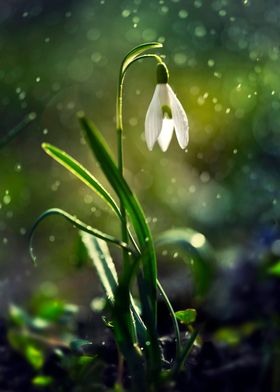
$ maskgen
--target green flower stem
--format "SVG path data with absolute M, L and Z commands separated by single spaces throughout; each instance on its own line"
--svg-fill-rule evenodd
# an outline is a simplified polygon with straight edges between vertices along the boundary
M 176 359 L 178 362 L 181 352 L 181 341 L 179 328 L 175 313 L 171 304 L 166 293 L 165 292 L 159 280 L 157 280 L 157 285 L 158 289 L 164 300 L 168 308 L 172 321 L 175 332 L 176 344 Z
M 123 90 L 123 81 L 122 70 L 120 70 L 117 97 L 116 117 L 117 123 L 117 133 L 118 155 L 118 168 L 121 175 L 123 176 L 123 129 L 122 112 Z M 122 240 L 126 243 L 128 240 L 128 235 L 127 222 L 126 211 L 124 205 L 120 199 L 120 209 L 122 220 L 121 224 Z M 129 258 L 126 252 L 123 252 L 124 270 L 128 269 L 129 263 Z
M 134 62 L 147 58 L 154 58 L 159 64 L 162 63 L 161 57 L 155 54 L 147 54 L 143 55 L 140 55 L 135 58 L 125 66 L 126 57 L 121 65 L 120 69 L 117 94 L 116 114 L 117 132 L 118 164 L 118 168 L 121 175 L 123 175 L 123 91 L 124 81 L 125 75 L 128 69 Z M 127 226 L 127 222 L 126 211 L 124 207 L 122 202 L 120 200 L 120 209 L 122 220 L 121 224 L 122 232 L 122 241 L 128 244 L 129 235 Z M 127 253 L 123 251 L 123 255 L 125 270 L 127 267 L 129 262 Z
M 121 175 L 123 175 L 123 88 L 125 75 L 128 69 L 134 62 L 148 58 L 154 58 L 158 63 L 162 63 L 160 56 L 153 54 L 147 54 L 143 55 L 138 55 L 125 66 L 126 57 L 124 60 L 120 68 L 118 88 L 117 93 L 116 115 L 117 131 L 118 153 L 118 168 Z M 155 315 L 150 315 L 155 322 L 155 325 L 151 328 L 148 326 L 150 338 L 150 346 L 146 347 L 147 349 L 151 369 L 150 380 L 151 383 L 158 381 L 152 379 L 158 377 L 160 367 L 159 360 L 160 355 L 157 341 L 156 328 L 156 314 L 157 310 L 155 307 Z M 120 199 L 120 210 L 122 218 L 121 229 L 122 227 L 122 241 L 128 244 L 129 236 L 127 224 L 126 210 Z M 124 276 L 128 273 L 131 277 L 131 271 L 136 269 L 129 267 L 129 255 L 123 250 L 124 270 Z M 146 310 L 151 308 L 150 304 L 146 305 Z M 140 295 L 142 303 L 143 296 Z M 136 266 L 138 263 L 135 263 Z
M 190 337 L 184 348 L 182 348 L 180 356 L 177 360 L 170 374 L 171 375 L 175 378 L 179 372 L 182 368 L 186 359 L 188 356 L 192 348 L 199 331 L 197 330 L 193 332 Z

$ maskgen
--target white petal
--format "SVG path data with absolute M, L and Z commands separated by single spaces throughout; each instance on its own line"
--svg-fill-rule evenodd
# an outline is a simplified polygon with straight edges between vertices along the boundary
M 151 151 L 160 133 L 162 127 L 162 123 L 163 117 L 159 97 L 160 85 L 157 85 L 154 92 L 153 96 L 148 109 L 145 120 L 145 137 L 148 148 Z
M 172 115 L 173 121 L 174 119 L 175 130 L 177 138 L 179 144 L 182 149 L 186 148 L 189 138 L 189 128 L 187 116 L 180 102 L 176 96 L 172 89 L 169 85 L 167 85 L 169 94 L 171 109 Z
M 162 128 L 160 134 L 158 138 L 158 142 L 163 152 L 165 152 L 168 148 L 172 138 L 174 127 L 174 123 L 173 119 L 164 118 L 163 121 Z

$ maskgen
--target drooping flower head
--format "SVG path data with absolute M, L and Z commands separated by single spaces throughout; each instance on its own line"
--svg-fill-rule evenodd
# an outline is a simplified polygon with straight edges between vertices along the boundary
M 168 149 L 175 128 L 176 136 L 179 144 L 182 149 L 186 148 L 189 138 L 189 128 L 187 116 L 179 100 L 168 83 L 169 76 L 167 67 L 163 62 L 157 65 L 157 84 L 145 118 L 145 137 L 148 148 L 151 152 L 157 140 L 163 152 Z

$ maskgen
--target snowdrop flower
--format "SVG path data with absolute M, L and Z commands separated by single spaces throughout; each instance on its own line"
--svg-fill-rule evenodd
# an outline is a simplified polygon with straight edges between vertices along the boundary
M 163 62 L 157 65 L 157 84 L 145 118 L 145 137 L 148 148 L 151 152 L 156 141 L 158 142 L 163 152 L 167 150 L 171 141 L 174 130 L 174 128 L 179 145 L 183 149 L 187 147 L 189 136 L 189 128 L 187 116 L 181 104 L 172 89 L 168 83 L 168 71 L 166 66 Z

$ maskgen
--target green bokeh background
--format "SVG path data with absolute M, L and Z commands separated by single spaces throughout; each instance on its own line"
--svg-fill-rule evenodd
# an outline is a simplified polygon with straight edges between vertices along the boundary
M 221 263 L 231 264 L 256 230 L 274 225 L 279 215 L 280 112 L 279 43 L 280 8 L 276 1 L 198 0 L 72 1 L 1 1 L 0 26 L 0 108 L 2 137 L 28 113 L 36 111 L 37 119 L 0 151 L 0 306 L 12 301 L 23 301 L 44 283 L 50 281 L 59 286 L 59 292 L 76 303 L 87 303 L 96 291 L 95 275 L 90 268 L 77 272 L 74 266 L 77 255 L 77 232 L 66 223 L 54 217 L 42 224 L 35 237 L 35 250 L 39 260 L 39 268 L 33 269 L 28 253 L 27 234 L 37 216 L 50 206 L 63 208 L 100 229 L 119 237 L 119 227 L 116 220 L 101 201 L 43 152 L 40 146 L 43 141 L 53 143 L 73 155 L 103 180 L 99 169 L 84 141 L 76 119 L 76 111 L 83 110 L 92 118 L 115 152 L 116 148 L 115 119 L 115 99 L 119 66 L 123 56 L 133 47 L 146 41 L 161 41 L 165 47 L 157 53 L 164 55 L 170 71 L 170 83 L 188 114 L 190 125 L 190 141 L 187 151 L 181 151 L 174 137 L 168 152 L 162 153 L 157 146 L 152 153 L 147 150 L 143 136 L 145 115 L 155 87 L 155 65 L 151 59 L 131 68 L 126 79 L 124 100 L 125 150 L 125 176 L 142 203 L 154 235 L 172 227 L 188 226 L 204 233 L 219 253 Z M 164 262 L 172 269 L 173 257 L 170 253 Z

